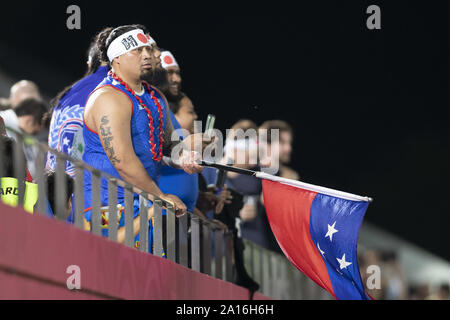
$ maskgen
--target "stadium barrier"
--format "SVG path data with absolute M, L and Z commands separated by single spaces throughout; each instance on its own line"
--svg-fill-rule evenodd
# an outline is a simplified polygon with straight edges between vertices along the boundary
M 54 214 L 57 220 L 67 221 L 67 197 L 65 168 L 67 160 L 75 166 L 73 223 L 75 227 L 84 230 L 84 170 L 89 171 L 92 175 L 92 209 L 91 232 L 98 236 L 102 236 L 102 211 L 108 210 L 108 221 L 117 221 L 117 190 L 119 186 L 124 188 L 125 198 L 124 210 L 125 214 L 125 246 L 134 248 L 133 233 L 134 194 L 139 195 L 140 236 L 139 251 L 148 252 L 148 201 L 151 201 L 148 193 L 129 183 L 110 175 L 64 153 L 52 149 L 33 138 L 8 128 L 16 134 L 13 155 L 14 174 L 18 181 L 18 205 L 23 206 L 25 202 L 25 159 L 23 145 L 32 146 L 36 151 L 34 181 L 37 185 L 37 200 L 34 211 L 36 215 L 48 215 L 47 189 L 44 171 L 48 152 L 55 154 L 57 166 L 55 172 L 55 193 L 54 197 L 55 209 Z M 233 281 L 233 234 L 214 221 L 207 220 L 190 212 L 180 217 L 176 217 L 173 207 L 164 200 L 152 195 L 154 211 L 154 240 L 153 255 L 161 257 L 164 251 L 168 260 L 191 269 L 228 282 Z M 284 256 L 265 249 L 245 239 L 246 249 L 244 255 L 245 264 L 250 276 L 260 283 L 259 297 L 270 297 L 280 299 L 318 299 L 329 298 L 323 296 L 322 290 L 314 290 L 318 287 L 296 270 Z M 109 202 L 106 207 L 101 205 L 100 192 L 100 179 L 107 179 Z M 118 233 L 118 224 L 108 223 L 108 238 L 117 243 Z M 4 162 L 3 141 L 0 138 L 0 177 L 3 177 Z M 166 209 L 166 236 L 165 247 L 163 244 L 163 209 Z M 212 249 L 212 242 L 214 242 L 214 253 Z

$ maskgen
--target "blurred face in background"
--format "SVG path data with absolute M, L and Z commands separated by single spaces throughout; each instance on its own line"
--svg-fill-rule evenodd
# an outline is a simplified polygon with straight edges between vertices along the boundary
M 182 81 L 180 73 L 180 68 L 177 66 L 171 66 L 166 68 L 168 79 L 168 85 L 169 85 L 168 89 L 170 93 L 174 96 L 176 96 L 180 93 L 181 87 L 181 83 Z
M 288 131 L 281 131 L 279 137 L 279 158 L 281 163 L 283 164 L 287 164 L 290 162 L 292 149 L 292 134 Z
M 197 114 L 196 114 L 192 101 L 186 96 L 181 99 L 179 103 L 180 107 L 178 111 L 175 115 L 175 116 L 181 127 L 182 128 L 189 131 L 191 133 L 195 132 L 194 131 L 194 122 L 197 118 Z
M 19 126 L 22 131 L 29 135 L 35 135 L 42 131 L 43 127 L 41 123 L 35 121 L 34 117 L 30 115 L 26 115 L 18 117 Z
M 283 130 L 279 132 L 279 141 L 273 141 L 270 143 L 263 143 L 263 141 L 260 141 L 260 148 L 264 148 L 264 153 L 263 151 L 264 158 L 260 159 L 260 165 L 263 167 L 271 167 L 277 163 L 285 165 L 289 164 L 291 158 L 292 148 L 292 134 L 288 131 Z M 274 153 L 278 148 L 278 158 Z
M 255 140 L 248 139 L 244 139 L 234 140 L 233 138 L 229 138 L 226 142 L 225 149 L 225 159 L 232 160 L 232 164 L 237 167 L 247 169 L 252 169 L 258 165 L 258 147 Z

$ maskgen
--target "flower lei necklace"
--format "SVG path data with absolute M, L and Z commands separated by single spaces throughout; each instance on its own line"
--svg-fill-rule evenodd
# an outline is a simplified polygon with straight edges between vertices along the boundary
M 151 98 L 156 105 L 158 110 L 159 118 L 159 126 L 158 124 L 159 134 L 158 136 L 159 140 L 159 152 L 157 156 L 156 151 L 156 144 L 153 142 L 154 138 L 154 134 L 153 119 L 150 111 L 139 96 L 126 83 L 111 70 L 107 74 L 124 86 L 126 90 L 132 94 L 138 101 L 141 106 L 147 113 L 149 121 L 150 136 L 149 139 L 150 148 L 153 156 L 153 160 L 157 161 L 161 161 L 163 157 L 162 148 L 163 150 L 163 119 L 162 108 L 158 100 L 154 95 L 154 90 L 150 90 L 149 86 L 145 81 L 143 83 L 146 89 L 150 94 Z

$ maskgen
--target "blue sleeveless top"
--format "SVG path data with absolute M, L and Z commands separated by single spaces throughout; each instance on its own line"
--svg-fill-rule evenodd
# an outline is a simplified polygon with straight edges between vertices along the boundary
M 94 91 L 101 87 L 110 86 L 126 94 L 132 103 L 132 114 L 130 124 L 132 144 L 134 151 L 146 170 L 151 179 L 158 185 L 161 173 L 162 165 L 161 161 L 157 161 L 153 160 L 149 138 L 150 133 L 148 116 L 146 111 L 140 105 L 136 98 L 129 92 L 117 81 L 108 75 L 97 87 Z M 83 157 L 84 161 L 94 167 L 110 174 L 118 178 L 121 178 L 117 171 L 108 158 L 104 150 L 99 137 L 97 133 L 90 129 L 84 121 L 83 134 L 85 145 Z M 150 111 L 153 119 L 153 129 L 154 127 L 153 141 L 156 145 L 155 152 L 159 155 L 159 116 L 157 107 L 151 98 L 149 93 L 145 88 L 145 92 L 140 97 Z M 85 200 L 85 216 L 88 222 L 91 218 L 91 210 L 87 210 L 92 206 L 91 187 L 91 173 L 85 170 L 84 179 L 85 192 L 84 196 Z M 162 108 L 163 120 L 163 131 L 167 126 L 166 111 L 167 105 L 164 98 L 158 90 L 151 86 L 149 86 L 158 100 Z M 101 178 L 101 206 L 108 206 L 108 194 L 107 181 Z M 117 199 L 117 203 L 124 203 L 124 191 L 122 187 L 118 187 Z M 134 196 L 135 204 L 138 204 L 139 197 L 136 193 Z M 122 215 L 119 227 L 123 225 L 123 217 Z M 135 210 L 136 217 L 139 210 Z

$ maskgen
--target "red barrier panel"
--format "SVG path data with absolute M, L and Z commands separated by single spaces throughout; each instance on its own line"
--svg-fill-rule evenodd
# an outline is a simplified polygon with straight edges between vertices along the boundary
M 235 285 L 191 270 L 168 260 L 144 253 L 76 228 L 64 222 L 53 220 L 43 216 L 32 215 L 19 208 L 13 208 L 0 203 L 0 299 L 153 299 L 212 299 L 216 300 L 239 299 L 249 299 L 249 293 L 247 289 Z M 71 264 L 80 267 L 80 290 L 68 290 L 66 282 L 71 275 L 65 272 Z M 253 299 L 269 299 L 257 293 Z

